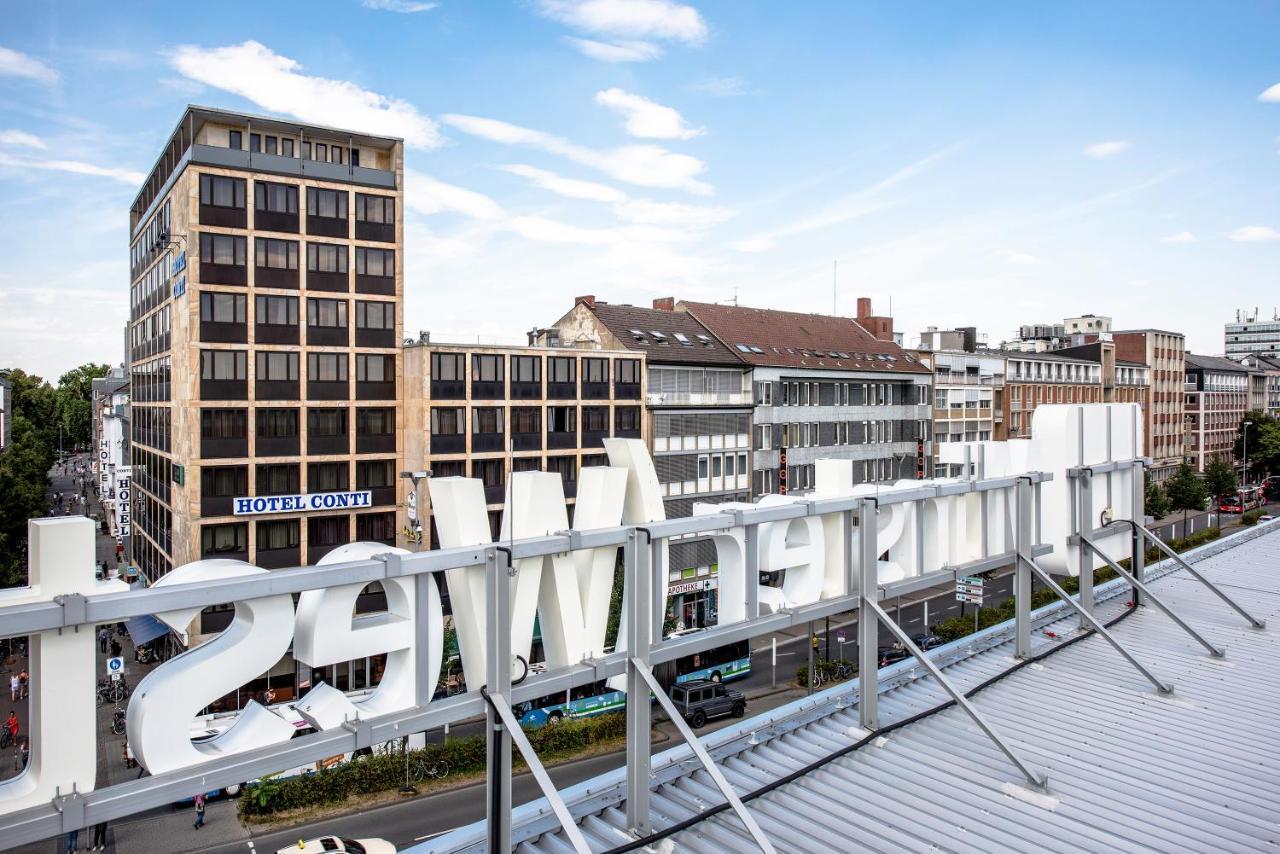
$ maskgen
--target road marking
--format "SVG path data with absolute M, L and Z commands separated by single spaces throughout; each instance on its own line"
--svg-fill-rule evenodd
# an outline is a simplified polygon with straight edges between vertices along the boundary
M 438 832 L 414 838 L 414 842 L 418 842 L 430 839 L 444 834 L 451 831 L 441 831 Z

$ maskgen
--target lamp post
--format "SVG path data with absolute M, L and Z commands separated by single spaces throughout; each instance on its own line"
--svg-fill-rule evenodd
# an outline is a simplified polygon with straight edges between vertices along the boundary
M 1244 421 L 1242 438 L 1243 446 L 1243 480 L 1242 487 L 1248 487 L 1248 466 L 1247 443 L 1248 428 L 1252 425 L 1252 421 Z
M 416 551 L 421 549 L 423 537 L 423 527 L 420 516 L 422 506 L 421 483 L 432 476 L 430 470 L 419 470 L 417 471 L 404 471 L 400 473 L 400 477 L 411 481 L 413 489 L 408 502 L 407 515 L 409 523 L 406 527 L 409 531 L 416 530 L 417 535 L 414 541 Z

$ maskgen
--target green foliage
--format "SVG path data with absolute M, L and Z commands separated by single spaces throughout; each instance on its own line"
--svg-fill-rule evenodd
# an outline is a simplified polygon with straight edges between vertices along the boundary
M 1251 410 L 1245 413 L 1240 425 L 1234 447 L 1235 458 L 1243 460 L 1245 448 L 1245 440 L 1247 430 L 1248 469 L 1251 474 L 1250 482 L 1254 482 L 1267 473 L 1280 473 L 1280 420 L 1259 410 Z M 1248 428 L 1243 427 L 1245 422 L 1251 422 Z
M 604 645 L 606 650 L 616 649 L 621 614 L 624 589 L 624 571 L 620 564 L 615 567 Z
M 1219 497 L 1236 493 L 1239 487 L 1237 476 L 1232 466 L 1224 460 L 1216 459 L 1206 465 L 1204 475 L 1204 483 L 1209 495 L 1215 497 Z
M 107 365 L 88 363 L 65 373 L 60 378 L 55 394 L 56 418 L 63 431 L 63 447 L 68 450 L 89 448 L 92 435 L 92 380 L 105 376 L 109 369 Z
M 1165 484 L 1165 491 L 1172 511 L 1179 511 L 1202 510 L 1208 497 L 1204 482 L 1199 479 L 1192 468 L 1184 462 Z
M 1144 510 L 1145 514 L 1157 519 L 1167 516 L 1172 509 L 1166 491 L 1158 484 L 1153 482 L 1149 475 L 1144 475 L 1145 487 Z
M 1252 510 L 1242 514 L 1241 519 L 1241 524 L 1244 526 L 1252 526 L 1258 523 L 1259 519 L 1263 514 L 1261 510 Z
M 827 682 L 835 681 L 837 677 L 837 671 L 840 665 L 850 666 L 856 673 L 857 665 L 844 659 L 829 660 L 815 660 L 814 665 L 815 673 L 820 677 L 825 677 Z M 796 680 L 799 685 L 804 686 L 808 684 L 808 664 L 800 666 L 797 671 Z
M 0 371 L 0 375 L 11 382 L 13 397 L 11 445 L 0 456 L 0 586 L 8 587 L 26 584 L 26 548 L 28 519 L 44 516 L 47 508 L 48 473 L 54 462 L 57 430 L 54 412 L 56 408 L 53 389 L 42 378 L 14 369 Z
M 351 797 L 399 789 L 405 782 L 405 757 L 402 753 L 368 755 L 313 774 L 285 779 L 267 778 L 248 787 L 239 804 L 240 816 L 263 816 L 304 807 L 340 803 Z M 625 736 L 625 714 L 615 713 L 524 730 L 542 762 L 576 754 L 593 745 L 617 742 Z M 424 761 L 429 764 L 442 760 L 448 764 L 450 778 L 483 772 L 486 764 L 484 735 L 479 735 L 428 746 L 409 753 L 409 762 Z M 524 767 L 518 755 L 513 758 L 513 767 Z

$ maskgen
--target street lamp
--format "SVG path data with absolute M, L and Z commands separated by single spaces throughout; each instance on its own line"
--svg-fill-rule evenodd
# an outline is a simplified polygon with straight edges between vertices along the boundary
M 1247 444 L 1247 435 L 1249 426 L 1254 422 L 1248 421 L 1243 421 L 1243 434 L 1242 439 L 1243 443 L 1244 477 L 1244 482 L 1241 486 L 1248 487 L 1248 467 Z
M 408 500 L 407 516 L 410 524 L 405 529 L 411 531 L 416 529 L 415 550 L 420 550 L 423 538 L 423 527 L 420 516 L 422 506 L 421 483 L 432 476 L 431 470 L 420 470 L 416 471 L 404 471 L 400 473 L 400 477 L 411 481 L 413 489 Z

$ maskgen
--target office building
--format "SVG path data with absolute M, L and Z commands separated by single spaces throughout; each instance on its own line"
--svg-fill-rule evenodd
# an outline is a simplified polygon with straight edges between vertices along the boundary
M 567 502 L 573 504 L 582 467 L 608 465 L 602 440 L 610 437 L 643 438 L 644 356 L 624 350 L 585 351 L 562 347 L 511 347 L 423 342 L 404 346 L 404 470 L 430 472 L 432 478 L 469 477 L 483 481 L 492 535 L 498 538 L 508 478 L 512 472 L 538 470 L 560 473 Z M 439 542 L 429 507 L 430 483 L 423 487 L 424 544 L 437 549 Z M 401 545 L 408 544 L 402 528 Z
M 152 581 L 178 565 L 201 558 L 239 558 L 267 568 L 314 563 L 337 546 L 356 540 L 394 542 L 398 484 L 400 347 L 402 318 L 403 144 L 396 139 L 199 107 L 189 107 L 166 143 L 130 210 L 131 323 L 129 337 L 133 485 L 135 496 L 132 559 Z
M 593 296 L 578 297 L 573 308 L 544 332 L 544 340 L 556 340 L 561 346 L 587 350 L 623 349 L 644 355 L 647 392 L 644 399 L 646 428 L 668 518 L 690 516 L 694 502 L 749 501 L 751 485 L 750 448 L 752 398 L 750 367 L 688 312 L 676 311 L 673 298 L 653 300 L 653 308 L 608 303 Z M 677 625 L 682 628 L 702 627 L 716 622 L 717 552 L 708 536 L 672 540 L 669 550 L 669 593 Z
M 943 331 L 932 327 L 922 334 L 916 357 L 933 371 L 933 444 L 934 475 L 941 477 L 961 476 L 963 466 L 938 463 L 942 444 L 951 443 L 1006 439 L 1005 384 L 1005 355 L 979 349 L 976 328 L 968 327 Z
M 1234 359 L 1251 371 L 1250 409 L 1263 411 L 1271 417 L 1280 417 L 1280 356 L 1275 357 L 1258 354 L 1252 354 Z M 1255 375 L 1261 375 L 1261 396 L 1257 392 L 1258 380 Z
M 1186 432 L 1185 461 L 1202 474 L 1209 462 L 1220 459 L 1234 464 L 1234 444 L 1248 407 L 1249 389 L 1249 368 L 1227 359 L 1187 353 L 1184 391 Z
M 1148 473 L 1154 482 L 1161 483 L 1169 477 L 1182 462 L 1185 438 L 1183 388 L 1186 373 L 1185 356 L 1185 337 L 1180 333 L 1156 329 L 1113 331 L 1112 336 L 1117 359 L 1146 365 L 1149 381 L 1144 409 L 1146 424 L 1144 454 L 1152 460 Z
M 1265 319 L 1256 308 L 1250 310 L 1237 310 L 1235 322 L 1230 322 L 1224 325 L 1225 353 L 1228 358 L 1238 358 L 1246 355 L 1255 354 L 1271 356 L 1280 356 L 1280 313 L 1273 311 L 1272 319 Z
M 814 463 L 819 459 L 853 459 L 854 483 L 923 477 L 932 451 L 931 426 L 932 370 L 895 343 L 877 338 L 852 318 L 682 301 L 674 307 L 693 316 L 752 370 L 753 396 L 752 496 L 773 493 L 806 493 L 814 487 Z M 870 316 L 869 305 L 858 313 Z
M 1030 434 L 1032 414 L 1039 405 L 1050 403 L 1129 402 L 1145 404 L 1149 383 L 1148 368 L 1142 363 L 1115 359 L 1114 345 L 1107 341 L 1065 350 L 1037 352 L 1006 352 L 1006 416 L 1009 438 L 1027 438 Z

